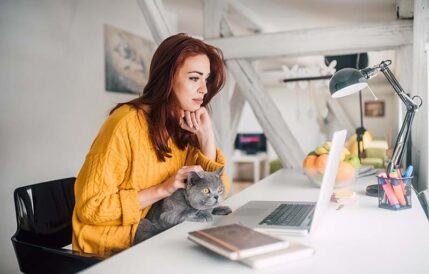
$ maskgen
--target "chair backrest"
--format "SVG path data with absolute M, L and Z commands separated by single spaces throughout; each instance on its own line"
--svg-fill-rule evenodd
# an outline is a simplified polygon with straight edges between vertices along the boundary
M 101 258 L 93 254 L 88 254 L 65 249 L 61 248 L 71 243 L 72 233 L 72 226 L 71 221 L 75 202 L 74 195 L 74 188 L 75 178 L 66 178 L 17 188 L 14 192 L 17 226 L 17 230 L 11 239 L 13 244 L 19 265 L 21 271 L 25 273 L 74 273 L 101 261 Z
M 74 197 L 74 188 L 75 178 L 66 178 L 17 188 L 14 192 L 14 198 L 16 211 L 17 231 L 15 235 L 19 240 L 48 247 L 59 248 L 67 245 L 71 243 L 72 229 L 71 222 L 75 200 Z

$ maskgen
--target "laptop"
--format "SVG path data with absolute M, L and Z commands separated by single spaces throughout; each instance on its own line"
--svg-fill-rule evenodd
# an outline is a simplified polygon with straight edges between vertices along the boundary
M 217 220 L 214 225 L 223 225 L 236 223 L 256 229 L 274 234 L 297 235 L 303 236 L 307 235 L 312 231 L 319 221 L 329 204 L 331 195 L 334 187 L 336 175 L 340 160 L 340 156 L 343 150 L 346 136 L 346 130 L 342 130 L 334 133 L 325 171 L 323 177 L 317 202 L 299 201 L 250 201 L 232 213 Z

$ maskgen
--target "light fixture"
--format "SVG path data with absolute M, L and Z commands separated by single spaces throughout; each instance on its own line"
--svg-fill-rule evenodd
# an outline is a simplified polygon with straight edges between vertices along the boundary
M 392 63 L 390 60 L 386 60 L 371 68 L 366 68 L 361 70 L 349 68 L 342 69 L 335 73 L 331 79 L 329 85 L 330 93 L 333 98 L 337 98 L 349 95 L 368 87 L 368 80 L 375 76 L 378 72 L 382 72 L 389 82 L 398 96 L 405 105 L 407 110 L 405 117 L 400 130 L 397 136 L 392 157 L 389 161 L 387 168 L 387 174 L 389 174 L 393 169 L 398 168 L 402 160 L 404 154 L 404 150 L 411 131 L 411 127 L 415 113 L 422 105 L 422 101 L 421 97 L 417 96 L 410 98 L 401 86 L 391 71 L 388 66 Z M 413 99 L 417 99 L 420 101 L 417 105 Z

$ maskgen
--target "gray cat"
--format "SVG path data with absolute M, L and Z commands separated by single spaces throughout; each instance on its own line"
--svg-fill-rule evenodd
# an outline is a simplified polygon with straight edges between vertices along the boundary
M 134 244 L 141 242 L 155 235 L 184 221 L 203 222 L 213 221 L 212 214 L 217 215 L 226 215 L 231 213 L 231 208 L 224 206 L 218 206 L 224 199 L 225 188 L 220 177 L 223 172 L 223 167 L 214 172 L 190 172 L 187 179 L 186 188 L 178 190 L 170 196 L 153 204 L 146 217 L 140 221 L 134 240 Z

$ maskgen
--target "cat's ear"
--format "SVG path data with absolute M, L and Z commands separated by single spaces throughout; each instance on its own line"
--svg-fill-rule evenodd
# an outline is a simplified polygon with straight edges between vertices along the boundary
M 222 167 L 215 171 L 215 173 L 220 177 L 223 173 L 224 169 L 223 165 Z
M 197 172 L 191 171 L 188 175 L 188 179 L 187 177 L 188 184 L 192 185 L 195 184 L 196 181 L 202 178 L 200 174 Z

